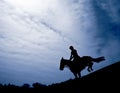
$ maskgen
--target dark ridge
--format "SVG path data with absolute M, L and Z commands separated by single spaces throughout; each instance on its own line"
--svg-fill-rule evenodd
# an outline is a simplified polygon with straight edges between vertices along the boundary
M 91 80 L 95 80 L 99 81 L 97 80 L 102 81 L 100 80 L 105 81 L 103 80 L 108 81 L 112 81 L 110 82 L 118 80 L 120 77 L 120 71 L 119 73 L 120 69 L 120 61 L 118 62 L 117 62 L 108 66 L 94 72 L 90 74 L 83 77 L 83 79 Z
M 119 81 L 120 77 L 120 61 L 118 62 L 117 62 L 113 64 L 96 71 L 94 71 L 94 72 L 82 77 L 81 79 L 71 79 L 60 83 L 52 84 L 47 86 L 39 83 L 34 83 L 32 88 L 31 86 L 30 88 L 29 84 L 24 84 L 24 85 L 20 87 L 13 85 L 4 85 L 0 84 L 0 93 L 69 93 L 67 92 L 74 93 L 83 93 L 87 92 L 94 93 L 92 92 L 97 93 L 110 92 L 117 93 L 115 92 L 120 92 L 120 79 Z
M 71 91 L 76 93 L 80 93 L 80 91 L 83 92 L 98 92 L 113 91 L 113 92 L 118 91 L 116 92 L 120 91 L 119 89 L 120 83 L 120 71 L 119 73 L 120 69 L 120 61 L 118 62 L 117 62 L 101 69 L 94 72 L 81 78 L 82 79 L 76 79 L 70 80 L 63 82 L 62 82 L 59 84 L 51 85 L 51 87 L 55 87 L 57 90 L 57 87 L 59 91 L 64 92 L 60 89 L 66 90 L 67 92 Z

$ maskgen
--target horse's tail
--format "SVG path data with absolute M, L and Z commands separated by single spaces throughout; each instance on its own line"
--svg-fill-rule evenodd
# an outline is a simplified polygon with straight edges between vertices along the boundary
M 97 58 L 93 58 L 93 61 L 98 63 L 105 60 L 105 57 L 103 56 Z

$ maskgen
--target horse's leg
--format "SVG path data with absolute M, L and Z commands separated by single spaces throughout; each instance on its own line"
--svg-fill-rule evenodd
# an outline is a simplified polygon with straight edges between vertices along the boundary
M 93 71 L 93 67 L 92 69 L 93 66 L 93 63 L 91 61 L 90 67 L 91 71 Z
M 93 69 L 94 68 L 90 67 L 91 71 L 93 71 Z
M 89 65 L 87 69 L 89 72 L 91 72 Z
M 91 63 L 93 62 L 89 63 L 87 70 L 90 72 L 93 71 L 93 67 L 92 69 L 93 63 Z
M 78 72 L 78 77 L 81 78 L 81 74 L 82 73 Z
M 78 78 L 76 73 L 73 73 L 76 79 Z

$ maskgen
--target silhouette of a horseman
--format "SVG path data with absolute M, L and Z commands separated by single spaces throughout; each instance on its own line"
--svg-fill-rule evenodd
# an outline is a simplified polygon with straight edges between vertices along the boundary
M 73 46 L 70 46 L 69 49 L 71 50 L 70 61 L 79 62 L 80 58 L 80 56 L 78 54 L 76 48 L 75 50 Z
M 99 63 L 100 62 L 106 59 L 102 56 L 103 57 L 93 58 L 89 56 L 86 56 L 80 57 L 78 54 L 76 49 L 72 46 L 69 47 L 69 48 L 71 51 L 70 59 L 69 60 L 62 58 L 60 62 L 60 70 L 63 70 L 65 66 L 66 67 L 70 67 L 69 68 L 73 74 L 74 74 L 75 78 L 80 78 L 81 77 L 81 73 L 80 72 L 84 69 L 86 68 L 84 67 L 89 67 L 86 69 L 90 72 L 91 71 L 93 71 L 92 65 L 93 67 L 93 62 Z
M 80 63 L 81 61 L 86 63 L 86 64 L 88 67 L 88 69 L 87 69 L 89 72 L 94 70 L 93 69 L 92 67 L 93 65 L 91 58 L 87 56 L 86 57 L 85 57 L 85 55 L 83 60 L 83 58 L 81 59 L 77 52 L 77 50 L 72 46 L 70 46 L 69 49 L 71 50 L 70 61 L 74 62 L 76 62 L 72 64 L 75 65 L 77 65 L 75 64 L 80 65 Z M 86 58 L 87 57 L 87 59 L 84 58 Z M 82 64 L 83 64 L 83 63 L 82 62 Z

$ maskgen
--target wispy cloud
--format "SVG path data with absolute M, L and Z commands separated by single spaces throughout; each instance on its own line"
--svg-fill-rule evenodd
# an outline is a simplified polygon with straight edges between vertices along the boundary
M 25 0 L 24 4 L 19 0 L 18 1 L 14 0 L 4 0 L 0 2 L 0 42 L 2 46 L 0 46 L 0 57 L 1 63 L 0 68 L 2 69 L 0 78 L 5 82 L 9 82 L 14 79 L 13 83 L 14 82 L 20 83 L 22 81 L 18 82 L 19 76 L 25 75 L 23 76 L 26 77 L 28 82 L 32 82 L 41 81 L 41 83 L 45 83 L 50 84 L 48 83 L 54 82 L 61 81 L 69 78 L 69 75 L 72 79 L 72 74 L 67 71 L 61 73 L 59 70 L 59 62 L 61 57 L 69 58 L 70 53 L 68 49 L 69 45 L 74 45 L 79 52 L 80 56 L 87 55 L 96 56 L 100 55 L 104 55 L 108 57 L 108 58 L 118 56 L 119 52 L 117 49 L 119 45 L 119 24 L 117 20 L 119 20 L 118 14 L 119 6 L 114 7 L 110 0 L 110 2 L 99 1 L 93 2 L 89 0 L 50 0 L 52 1 L 46 0 L 42 1 L 36 0 Z M 112 54 L 108 54 L 110 50 L 114 49 L 114 46 L 116 49 Z M 57 77 L 52 75 L 55 74 L 61 78 L 55 78 Z M 22 78 L 23 83 L 26 79 Z M 11 77 L 7 78 L 8 75 L 11 75 Z M 109 6 L 111 10 L 107 10 Z M 2 78 L 4 77 L 7 79 Z
M 2 45 L 0 48 L 0 56 L 2 60 L 2 61 L 0 68 L 2 68 L 3 73 L 4 72 L 6 72 L 6 74 L 4 74 L 2 73 L 0 78 L 2 78 L 3 75 L 7 77 L 10 73 L 11 76 L 10 79 L 6 78 L 6 82 L 11 80 L 12 79 L 16 80 L 15 83 L 22 72 L 23 74 L 24 72 L 24 77 L 27 77 L 30 75 L 26 74 L 27 76 L 25 76 L 25 72 L 26 73 L 30 73 L 28 72 L 30 71 L 33 76 L 29 81 L 31 80 L 32 81 L 36 78 L 38 79 L 35 80 L 42 80 L 47 83 L 52 81 L 46 80 L 48 81 L 42 79 L 44 78 L 45 79 L 46 74 L 43 73 L 48 73 L 48 75 L 48 76 L 52 77 L 54 77 L 50 75 L 57 72 L 54 69 L 59 69 L 57 68 L 59 63 L 55 61 L 59 61 L 59 56 L 57 57 L 56 55 L 62 55 L 62 51 L 60 50 L 64 50 L 62 46 L 66 46 L 67 44 L 64 42 L 63 42 L 63 34 L 65 30 L 63 29 L 64 31 L 59 30 L 59 24 L 58 26 L 54 23 L 56 25 L 50 24 L 52 21 L 53 19 L 51 14 L 50 16 L 49 12 L 45 17 L 45 18 L 41 14 L 37 15 L 38 14 L 32 15 L 31 15 L 30 11 L 24 11 L 21 9 L 14 6 L 10 5 L 10 3 L 4 2 L 0 2 L 2 3 L 0 7 L 2 14 L 0 20 L 0 27 L 1 25 L 0 35 L 1 37 L 0 42 Z M 59 16 L 63 15 L 62 13 L 61 15 L 55 14 L 53 17 L 60 22 L 60 19 L 58 20 Z M 41 75 L 42 74 L 44 76 L 40 76 L 39 75 L 39 70 Z M 54 66 L 50 65 L 47 64 L 54 64 Z M 4 65 L 7 66 L 3 68 Z M 24 70 L 21 70 L 21 66 L 22 68 Z M 56 10 L 53 11 L 56 13 Z M 67 40 L 70 42 L 70 40 L 68 39 Z M 32 74 L 35 72 L 35 75 Z M 48 72 L 48 68 L 49 68 L 49 72 Z M 68 38 L 67 37 L 64 37 L 64 38 Z M 4 64 L 3 66 L 2 63 L 4 63 Z M 47 16 L 48 19 L 46 19 Z M 63 54 L 66 55 L 66 53 Z M 17 73 L 19 72 L 20 70 L 20 73 Z M 1 10 L 6 10 L 4 11 Z M 49 60 L 50 62 L 47 61 Z M 20 65 L 15 65 L 18 64 Z M 53 68 L 53 70 L 51 69 L 52 68 Z M 55 19 L 54 20 L 55 23 Z M 42 63 L 42 67 L 41 65 Z M 39 76 L 39 78 L 36 77 L 38 77 Z
M 95 37 L 98 42 L 96 42 L 98 46 L 98 52 L 102 54 L 106 55 L 106 58 L 107 56 L 109 62 L 114 63 L 112 62 L 119 61 L 120 59 L 118 55 L 120 54 L 120 52 L 118 46 L 120 45 L 119 40 L 120 42 L 120 36 L 119 38 L 120 33 L 119 30 L 120 25 L 119 24 L 120 20 L 118 16 L 119 16 L 119 12 L 120 6 L 118 4 L 120 3 L 119 0 L 113 0 L 115 1 L 109 0 L 106 1 L 102 0 L 98 0 L 100 1 L 95 0 L 94 2 L 93 0 L 93 7 L 96 17 L 97 20 L 96 23 L 98 26 L 98 30 L 96 32 L 96 37 Z M 109 52 L 112 51 L 111 53 Z

